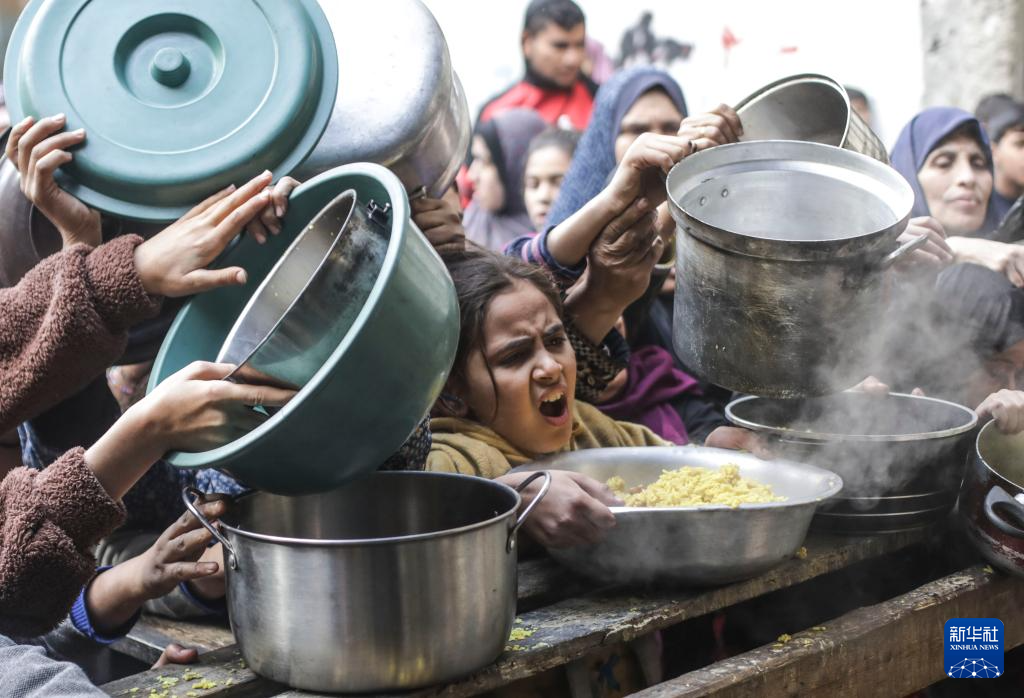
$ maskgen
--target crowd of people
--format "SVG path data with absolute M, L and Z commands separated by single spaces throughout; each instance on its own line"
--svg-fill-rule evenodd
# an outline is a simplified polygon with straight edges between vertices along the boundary
M 681 84 L 663 70 L 637 64 L 608 75 L 589 75 L 585 16 L 573 0 L 532 0 L 522 30 L 524 78 L 485 104 L 477 119 L 465 169 L 443 197 L 412 201 L 413 220 L 441 255 L 455 285 L 462 327 L 454 367 L 432 411 L 386 467 L 448 471 L 520 484 L 514 467 L 551 452 L 604 447 L 699 443 L 765 454 L 768 447 L 754 433 L 728 425 L 723 412 L 730 393 L 691 374 L 672 348 L 675 225 L 667 209 L 664 177 L 675 164 L 696 152 L 739 140 L 743 122 L 729 105 L 690 115 Z M 143 396 L 152 355 L 125 362 L 126 349 L 178 307 L 172 300 L 247 281 L 245 269 L 206 269 L 239 232 L 263 241 L 279 232 L 295 180 L 272 182 L 269 172 L 213 195 L 172 225 L 148 238 L 128 233 L 103 242 L 103 217 L 58 187 L 53 176 L 88 134 L 67 130 L 62 116 L 43 116 L 16 123 L 6 137 L 5 157 L 18 169 L 23 193 L 59 232 L 64 244 L 0 296 L 0 695 L 101 695 L 80 667 L 57 658 L 81 656 L 126 634 L 143 609 L 176 616 L 224 614 L 223 557 L 208 533 L 180 504 L 181 486 L 230 495 L 246 488 L 223 473 L 177 471 L 160 460 L 168 450 L 204 450 L 232 440 L 264 419 L 251 405 L 284 405 L 290 391 L 223 381 L 232 366 L 197 362 Z M 906 236 L 925 234 L 929 242 L 894 272 L 895 303 L 878 315 L 895 319 L 891 350 L 861 388 L 916 390 L 967 404 L 1008 432 L 1024 430 L 1024 394 L 1016 385 L 1024 370 L 1024 249 L 1019 226 L 1001 225 L 1024 192 L 1024 104 L 998 94 L 979 105 L 977 116 L 953 107 L 926 108 L 905 126 L 892 152 L 892 165 L 912 186 L 916 200 Z M 523 530 L 546 547 L 597 541 L 616 522 L 609 507 L 621 503 L 604 484 L 574 473 L 555 472 L 552 487 Z M 91 408 L 45 418 L 98 386 L 115 413 Z M 160 661 L 189 662 L 195 651 L 171 645 Z M 225 502 L 213 498 L 200 505 L 212 521 L 224 514 Z M 88 430 L 67 416 L 87 413 Z M 534 484 L 523 493 L 527 504 L 539 489 Z M 864 110 L 868 98 L 850 93 Z

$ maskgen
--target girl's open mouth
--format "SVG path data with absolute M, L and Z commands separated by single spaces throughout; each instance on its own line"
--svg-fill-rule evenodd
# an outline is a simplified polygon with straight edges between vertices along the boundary
M 541 401 L 539 409 L 543 417 L 550 423 L 555 426 L 561 426 L 569 419 L 568 403 L 564 391 L 563 390 L 553 391 Z

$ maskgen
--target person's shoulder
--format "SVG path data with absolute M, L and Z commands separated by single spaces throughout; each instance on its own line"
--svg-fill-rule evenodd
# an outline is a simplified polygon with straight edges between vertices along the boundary
M 478 113 L 477 123 L 482 123 L 488 121 L 501 112 L 522 106 L 536 89 L 523 79 L 518 79 L 486 100 Z

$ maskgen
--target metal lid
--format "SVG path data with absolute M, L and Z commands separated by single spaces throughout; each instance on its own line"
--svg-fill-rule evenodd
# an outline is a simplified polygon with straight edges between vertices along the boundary
M 4 75 L 7 103 L 13 120 L 65 112 L 69 130 L 85 127 L 88 140 L 56 177 L 62 187 L 96 208 L 120 217 L 156 221 L 174 220 L 200 200 L 230 183 L 240 183 L 268 168 L 277 176 L 289 173 L 316 145 L 328 122 L 338 90 L 337 50 L 326 18 L 316 1 L 266 2 L 259 0 L 167 0 L 158 4 L 102 0 L 32 1 L 20 17 L 9 44 Z

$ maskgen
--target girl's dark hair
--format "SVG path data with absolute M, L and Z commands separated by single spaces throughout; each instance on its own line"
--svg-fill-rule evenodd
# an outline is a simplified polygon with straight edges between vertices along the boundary
M 471 352 L 483 346 L 485 341 L 483 329 L 490 304 L 495 297 L 511 289 L 517 281 L 524 281 L 536 287 L 552 304 L 561 318 L 563 309 L 560 295 L 554 282 L 546 270 L 510 256 L 500 255 L 468 242 L 465 249 L 446 252 L 441 256 L 454 283 L 458 301 L 461 326 L 458 347 L 452 374 L 464 378 L 467 359 Z
M 562 150 L 572 159 L 580 138 L 580 133 L 574 130 L 552 126 L 540 133 L 531 140 L 527 152 L 527 161 L 534 152 L 547 147 L 556 147 Z

